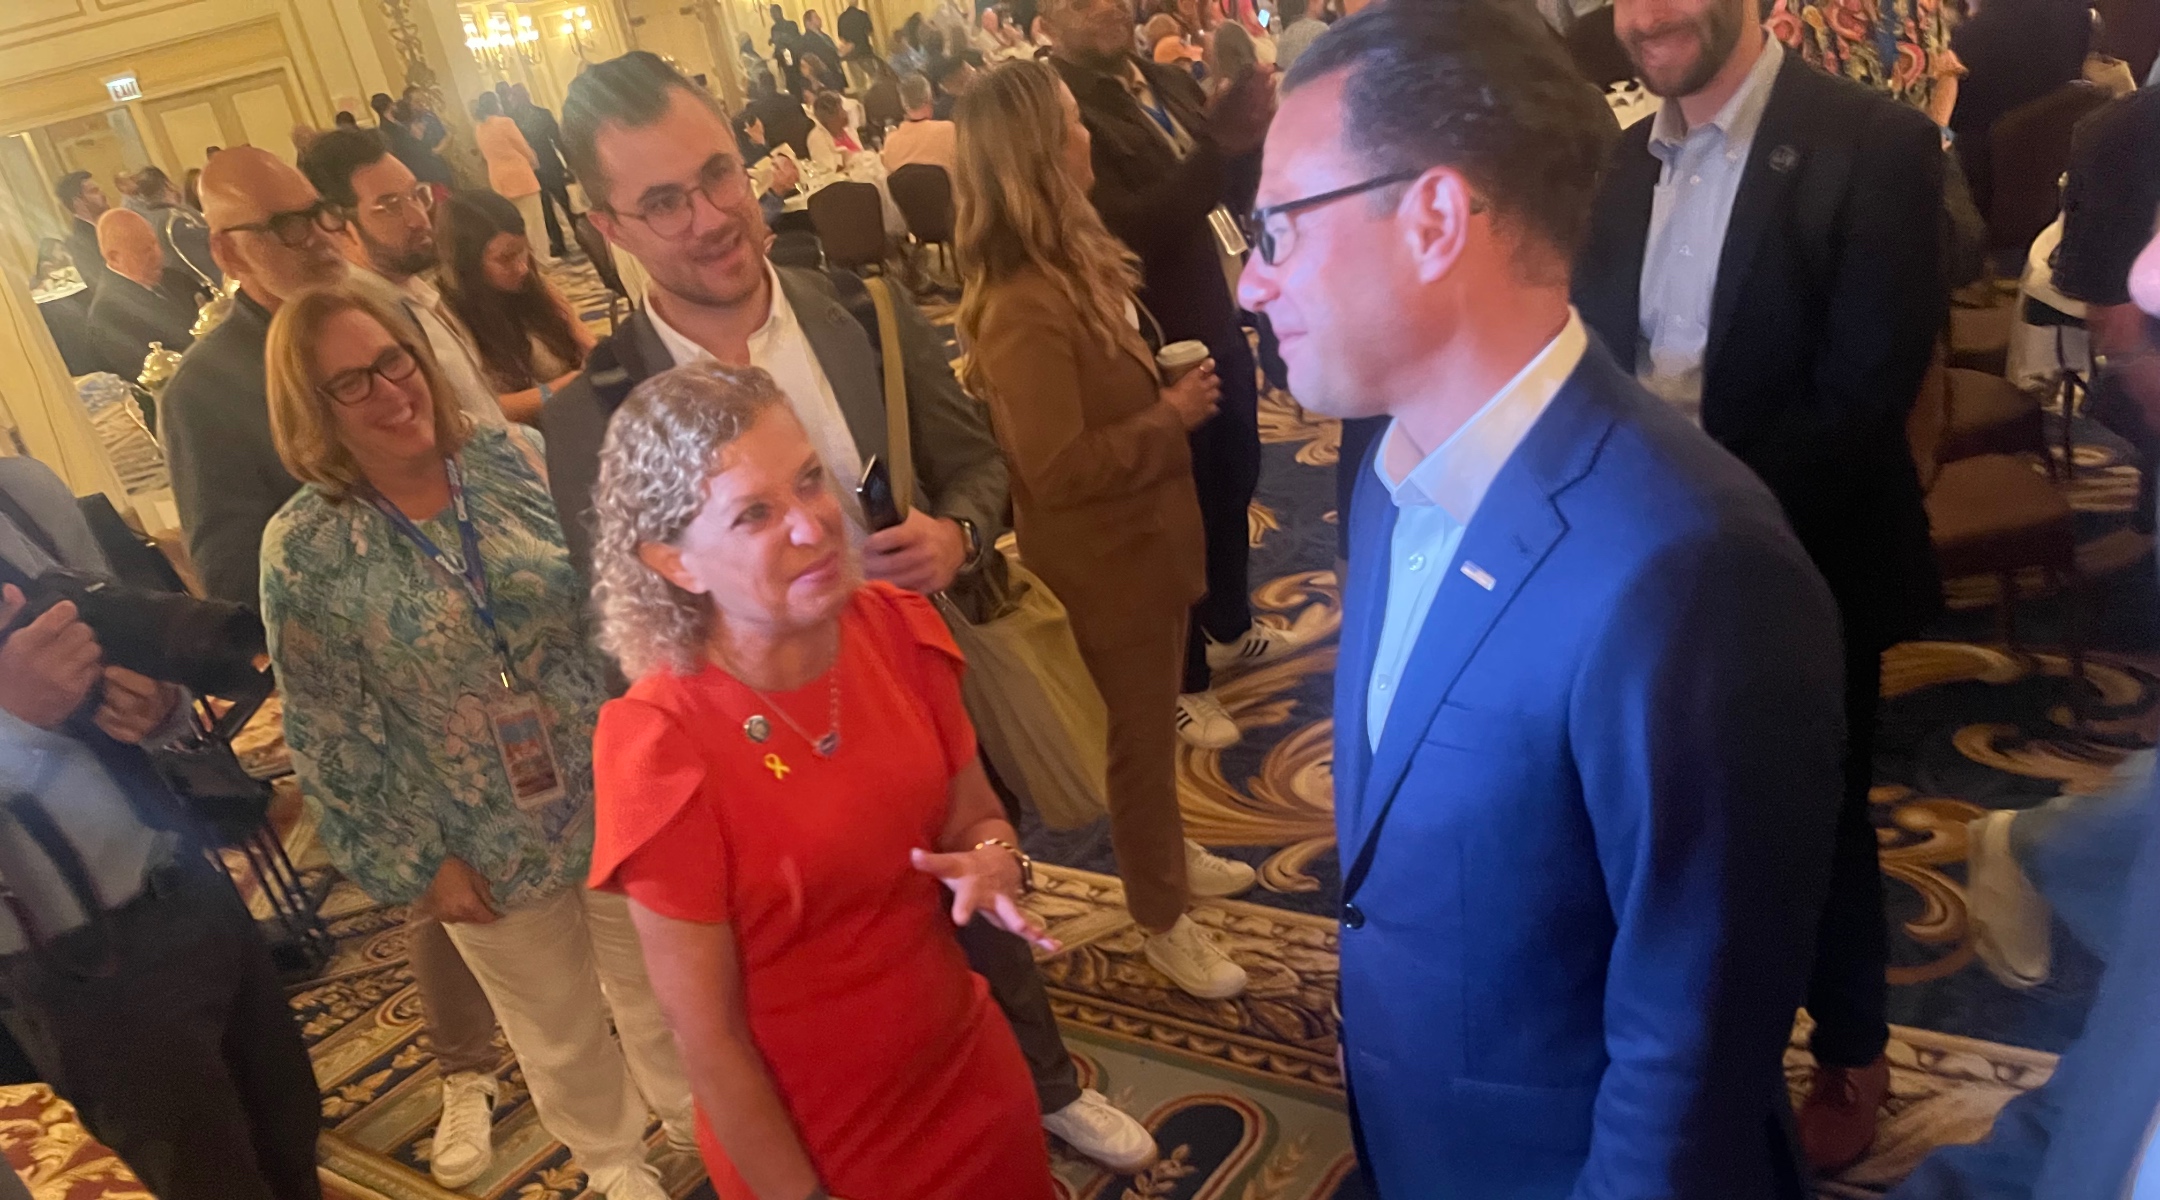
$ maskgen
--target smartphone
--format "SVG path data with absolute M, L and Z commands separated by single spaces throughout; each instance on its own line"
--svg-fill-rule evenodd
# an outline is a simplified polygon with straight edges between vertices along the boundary
M 896 502 L 887 466 L 878 456 L 872 456 L 866 463 L 857 491 L 868 531 L 874 533 L 901 524 L 903 520 Z

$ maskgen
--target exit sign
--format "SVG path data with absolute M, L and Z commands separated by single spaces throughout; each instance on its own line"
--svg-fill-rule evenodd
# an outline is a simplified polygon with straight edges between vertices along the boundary
M 137 78 L 133 73 L 105 81 L 109 97 L 115 103 L 142 99 L 142 95 Z

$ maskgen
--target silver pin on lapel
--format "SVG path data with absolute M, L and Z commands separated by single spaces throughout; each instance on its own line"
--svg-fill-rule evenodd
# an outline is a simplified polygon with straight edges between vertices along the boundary
M 1489 591 L 1494 589 L 1496 582 L 1495 577 L 1473 562 L 1465 560 L 1460 569 L 1462 574 L 1483 589 Z

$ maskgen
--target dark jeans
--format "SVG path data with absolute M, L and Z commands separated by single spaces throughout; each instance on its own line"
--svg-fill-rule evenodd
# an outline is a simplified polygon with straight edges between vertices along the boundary
M 1202 515 L 1205 540 L 1207 594 L 1193 608 L 1182 691 L 1189 693 L 1205 691 L 1211 686 L 1211 672 L 1204 654 L 1208 639 L 1224 642 L 1240 639 L 1252 624 L 1249 571 L 1250 538 L 1249 509 L 1259 479 L 1260 458 L 1255 367 L 1243 328 L 1232 323 L 1224 332 L 1208 340 L 1222 384 L 1219 412 L 1190 435 L 1194 476 Z
M 575 216 L 567 189 L 567 180 L 559 175 L 541 175 L 540 180 L 543 218 L 551 253 L 558 258 L 564 256 L 575 239 L 572 229 Z M 559 220 L 557 214 L 558 205 L 562 214 Z
M 1030 946 L 1021 939 L 979 917 L 958 933 L 970 967 L 987 981 L 992 998 L 1004 1013 L 1027 1060 L 1043 1114 L 1053 1113 L 1072 1103 L 1080 1094 L 1077 1073 L 1060 1035 Z
M 11 1005 L 5 1022 L 54 1091 L 74 1105 L 91 1133 L 115 1151 L 161 1200 L 321 1200 L 315 1161 L 321 1102 L 311 1063 L 266 948 L 232 886 L 198 854 L 185 851 L 175 863 L 154 873 L 142 897 L 110 913 L 105 923 L 117 967 L 102 978 L 86 978 L 26 951 L 0 961 L 0 986 Z M 93 964 L 104 943 L 96 930 L 78 929 L 55 939 L 52 949 L 64 964 Z
M 1025 942 L 979 918 L 959 932 L 959 938 L 971 969 L 985 978 L 992 998 L 1006 1017 L 1028 1063 L 1042 1113 L 1053 1113 L 1072 1103 L 1081 1094 L 1077 1074 L 1055 1022 L 1031 948 Z M 1021 804 L 1016 794 L 1000 779 L 986 756 L 979 760 L 1010 821 L 1017 829 L 1021 820 Z
M 1888 935 L 1877 839 L 1870 808 L 1876 726 L 1880 706 L 1881 656 L 1874 648 L 1847 648 L 1845 713 L 1847 725 L 1844 791 L 1838 811 L 1829 890 L 1820 924 L 1806 1005 L 1816 1024 L 1810 1047 L 1820 1064 L 1845 1067 L 1864 1067 L 1881 1055 L 1889 1037 L 1886 1023 Z

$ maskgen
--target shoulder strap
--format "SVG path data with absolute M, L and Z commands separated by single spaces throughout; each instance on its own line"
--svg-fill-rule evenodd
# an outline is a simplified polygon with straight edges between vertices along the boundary
M 902 516 L 907 514 L 910 499 L 915 495 L 915 477 L 912 459 L 912 443 L 904 369 L 894 313 L 894 302 L 888 282 L 882 278 L 867 278 L 858 282 L 868 293 L 881 333 L 873 333 L 873 340 L 881 351 L 881 369 L 887 420 L 887 464 L 896 503 Z

